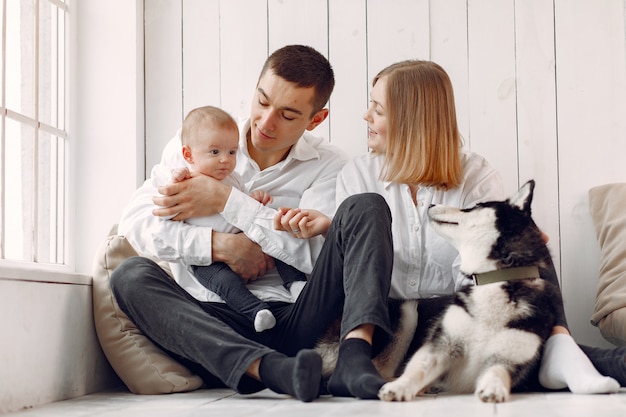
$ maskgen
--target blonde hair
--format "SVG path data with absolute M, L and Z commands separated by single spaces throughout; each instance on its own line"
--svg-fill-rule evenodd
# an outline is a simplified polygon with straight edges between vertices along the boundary
M 216 129 L 231 129 L 238 132 L 238 126 L 234 119 L 226 112 L 218 107 L 210 106 L 206 106 L 192 109 L 184 119 L 181 132 L 181 140 L 183 145 L 190 146 L 197 137 L 198 130 L 204 123 L 209 124 Z
M 463 169 L 460 155 L 462 143 L 457 123 L 452 84 L 445 70 L 437 64 L 429 61 L 408 60 L 393 64 L 380 72 L 373 80 L 373 86 L 381 77 L 386 77 L 386 87 L 387 143 L 385 153 L 385 160 L 381 174 L 381 179 L 397 183 L 418 184 L 445 189 L 455 188 L 462 183 Z

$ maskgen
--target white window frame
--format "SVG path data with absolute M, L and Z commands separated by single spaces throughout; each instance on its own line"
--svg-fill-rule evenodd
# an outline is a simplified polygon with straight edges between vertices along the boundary
M 52 281 L 66 281 L 60 276 L 54 279 L 54 271 L 61 272 L 69 272 L 69 236 L 67 224 L 69 173 L 68 148 L 68 129 L 67 111 L 69 100 L 67 76 L 69 57 L 69 8 L 67 3 L 62 0 L 32 0 L 33 21 L 32 82 L 33 115 L 25 114 L 7 104 L 7 3 L 14 0 L 0 0 L 1 13 L 2 49 L 0 80 L 2 86 L 0 93 L 0 181 L 2 181 L 0 195 L 0 265 L 2 271 L 2 278 L 17 279 L 27 279 L 30 275 L 40 276 L 41 271 L 49 271 L 53 273 L 48 279 Z M 32 139 L 32 179 L 33 185 L 30 203 L 33 209 L 26 216 L 30 217 L 25 223 L 31 222 L 32 237 L 23 232 L 24 240 L 25 255 L 20 259 L 7 259 L 6 246 L 11 243 L 7 234 L 7 224 L 12 220 L 7 217 L 7 182 L 15 180 L 7 176 L 7 158 L 15 157 L 6 152 L 6 140 L 7 120 L 18 123 L 22 127 L 30 127 L 33 131 L 32 137 L 21 137 L 22 141 Z M 64 16 L 61 20 L 63 27 L 59 29 L 59 21 L 55 18 L 50 20 L 51 26 L 50 34 L 57 43 L 51 72 L 53 80 L 51 88 L 55 91 L 56 105 L 51 105 L 55 126 L 44 122 L 40 116 L 40 67 L 45 64 L 40 62 L 40 32 L 41 20 L 39 15 L 40 7 L 51 7 Z M 49 230 L 41 230 L 39 196 L 47 192 L 40 181 L 40 175 L 46 175 L 39 172 L 39 143 L 42 139 L 42 134 L 50 136 L 57 146 L 50 146 L 52 156 L 44 167 L 56 173 L 56 178 L 49 179 L 52 198 L 55 202 L 46 205 L 50 212 L 43 213 L 48 219 Z M 44 251 L 49 251 L 45 259 L 40 259 L 42 244 L 46 245 Z M 56 37 L 60 32 L 62 39 Z M 56 72 L 59 67 L 62 73 Z M 41 236 L 45 238 L 38 241 Z

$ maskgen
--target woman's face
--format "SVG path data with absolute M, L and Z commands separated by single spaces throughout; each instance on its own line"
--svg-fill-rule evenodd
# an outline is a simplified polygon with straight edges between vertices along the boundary
M 386 147 L 387 139 L 387 126 L 385 94 L 386 92 L 386 77 L 382 76 L 373 87 L 370 93 L 370 104 L 368 109 L 363 116 L 364 120 L 368 122 L 368 147 L 372 150 L 379 152 L 384 152 Z

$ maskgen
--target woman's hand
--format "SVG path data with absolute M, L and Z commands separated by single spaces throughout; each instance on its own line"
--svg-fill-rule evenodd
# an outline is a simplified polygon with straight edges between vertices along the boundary
M 321 235 L 325 236 L 331 224 L 331 220 L 325 215 L 317 210 L 296 208 L 294 209 L 280 207 L 274 219 L 274 226 L 276 230 L 286 231 L 298 238 L 310 238 L 317 235 Z
M 220 182 L 208 176 L 196 173 L 191 173 L 191 178 L 159 187 L 158 190 L 161 195 L 153 198 L 153 203 L 161 208 L 153 210 L 153 215 L 163 217 L 174 216 L 171 220 L 185 220 L 194 217 L 208 216 L 222 212 L 231 191 L 231 187 Z

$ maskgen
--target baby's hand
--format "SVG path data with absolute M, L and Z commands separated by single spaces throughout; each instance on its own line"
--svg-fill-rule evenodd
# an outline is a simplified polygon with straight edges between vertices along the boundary
M 186 166 L 181 168 L 176 168 L 172 170 L 171 177 L 171 181 L 174 182 L 180 182 L 186 179 L 192 178 L 189 170 Z
M 261 190 L 255 190 L 250 193 L 250 196 L 262 204 L 265 205 L 272 202 L 273 200 L 270 194 L 265 191 Z

